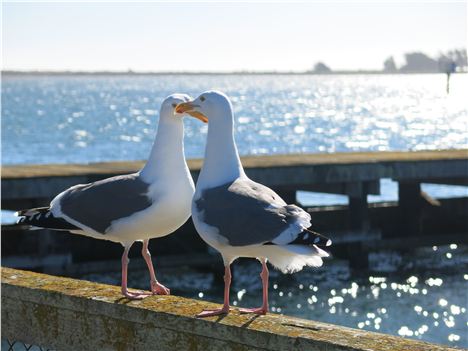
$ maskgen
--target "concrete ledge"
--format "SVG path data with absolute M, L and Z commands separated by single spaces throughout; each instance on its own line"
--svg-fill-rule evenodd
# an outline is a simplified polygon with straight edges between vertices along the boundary
M 154 296 L 141 301 L 129 301 L 121 297 L 118 287 L 29 272 L 2 268 L 2 338 L 60 349 L 75 350 L 230 350 L 380 350 L 430 351 L 447 350 L 451 348 L 381 334 L 273 314 L 262 316 L 240 315 L 237 311 L 223 318 L 196 319 L 192 317 L 204 308 L 216 306 L 211 303 L 173 296 Z

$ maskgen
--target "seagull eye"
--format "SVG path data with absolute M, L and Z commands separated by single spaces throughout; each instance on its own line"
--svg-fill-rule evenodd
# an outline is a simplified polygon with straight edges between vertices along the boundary
M 172 107 L 174 108 L 178 105 L 176 103 L 172 103 Z
M 206 98 L 203 96 L 201 96 L 200 99 L 200 101 L 203 101 L 201 102 L 205 101 Z

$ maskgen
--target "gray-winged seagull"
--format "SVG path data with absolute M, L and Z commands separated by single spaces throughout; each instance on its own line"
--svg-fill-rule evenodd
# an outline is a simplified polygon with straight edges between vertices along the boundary
M 241 312 L 264 314 L 268 311 L 268 275 L 267 260 L 283 272 L 296 272 L 307 266 L 322 266 L 322 258 L 329 254 L 318 247 L 331 245 L 331 240 L 308 229 L 311 225 L 311 216 L 298 206 L 286 204 L 281 197 L 267 187 L 251 180 L 246 176 L 240 160 L 234 138 L 233 128 L 234 122 L 231 103 L 223 93 L 208 90 L 193 101 L 179 104 L 176 108 L 177 113 L 187 113 L 200 119 L 207 118 L 209 124 L 204 163 L 197 182 L 195 194 L 192 203 L 192 217 L 196 228 L 202 238 L 221 253 L 225 267 L 225 278 L 224 305 L 221 309 L 203 311 L 198 316 L 203 317 L 229 313 L 229 290 L 231 281 L 230 264 L 238 257 L 258 258 L 262 262 L 263 303 L 260 308 L 241 309 Z
M 184 156 L 183 139 L 184 130 L 182 114 L 175 113 L 177 104 L 190 100 L 189 96 L 182 94 L 173 94 L 165 99 L 161 105 L 158 129 L 149 158 L 144 167 L 136 173 L 113 177 L 92 183 L 76 185 L 62 192 L 52 200 L 50 206 L 19 211 L 19 223 L 28 224 L 34 227 L 64 230 L 98 239 L 120 242 L 124 247 L 122 258 L 122 294 L 131 299 L 141 299 L 151 294 L 140 292 L 129 292 L 127 286 L 128 251 L 135 241 L 143 241 L 142 255 L 149 269 L 152 294 L 170 294 L 170 290 L 158 282 L 156 278 L 148 246 L 149 239 L 168 235 L 180 227 L 190 217 L 191 211 L 190 205 L 194 191 L 194 184 Z

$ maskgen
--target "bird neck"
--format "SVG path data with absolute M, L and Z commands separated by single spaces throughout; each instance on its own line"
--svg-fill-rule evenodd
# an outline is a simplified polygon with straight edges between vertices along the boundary
M 155 180 L 165 176 L 172 177 L 176 174 L 184 171 L 188 172 L 188 168 L 185 160 L 183 140 L 184 130 L 183 122 L 181 118 L 174 118 L 170 119 L 160 118 L 157 133 L 147 162 L 140 172 L 142 179 L 150 183 L 154 182 Z
M 209 123 L 204 163 L 202 168 L 197 186 L 202 188 L 218 186 L 234 180 L 241 176 L 245 175 L 240 159 L 236 145 L 233 132 L 233 122 L 229 123 L 229 120 L 224 120 L 220 119 L 211 119 Z

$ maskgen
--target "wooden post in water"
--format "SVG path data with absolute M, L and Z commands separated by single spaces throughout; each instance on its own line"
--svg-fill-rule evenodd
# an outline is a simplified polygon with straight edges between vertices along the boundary
M 367 190 L 363 182 L 355 182 L 347 184 L 347 191 L 349 199 L 349 225 L 351 230 L 365 231 L 369 229 L 369 218 L 367 196 Z
M 347 191 L 349 199 L 349 230 L 357 232 L 367 232 L 370 226 L 368 205 L 367 198 L 367 186 L 362 182 L 357 182 L 347 185 Z M 361 243 L 355 243 L 347 246 L 350 264 L 353 269 L 368 269 L 368 254 L 362 250 Z
M 443 69 L 445 72 L 447 77 L 446 86 L 446 91 L 448 95 L 450 92 L 450 80 L 451 74 L 456 72 L 456 69 L 457 65 L 454 61 L 450 60 L 448 61 L 443 63 Z
M 421 186 L 419 182 L 408 182 L 400 181 L 398 184 L 399 207 L 401 219 L 401 233 L 395 233 L 395 236 L 399 237 L 406 236 L 416 236 L 421 234 L 421 223 L 423 200 L 421 193 Z

